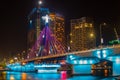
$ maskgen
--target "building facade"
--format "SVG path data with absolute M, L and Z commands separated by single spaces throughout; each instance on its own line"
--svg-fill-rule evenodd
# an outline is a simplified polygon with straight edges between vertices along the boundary
M 94 27 L 94 23 L 92 18 L 87 17 L 83 17 L 79 19 L 72 19 L 71 22 L 71 28 L 70 39 L 70 43 L 71 51 L 77 51 L 90 49 L 95 47 L 96 45 L 96 40 Z
M 63 16 L 59 14 L 55 13 L 50 13 L 49 15 L 51 19 L 50 22 L 50 24 L 49 24 L 52 31 L 56 37 L 58 41 L 59 40 L 64 46 L 66 46 L 65 39 L 66 41 L 65 36 L 65 21 Z

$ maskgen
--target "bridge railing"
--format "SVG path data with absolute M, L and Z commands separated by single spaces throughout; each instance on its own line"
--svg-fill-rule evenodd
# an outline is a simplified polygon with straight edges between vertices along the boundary
M 120 45 L 110 45 L 112 46 L 107 46 L 97 47 L 93 49 L 90 49 L 81 51 L 67 52 L 68 53 L 55 54 L 46 56 L 38 57 L 30 59 L 22 60 L 24 61 L 28 62 L 26 61 L 32 61 L 42 59 L 52 58 L 65 56 L 69 54 L 83 54 L 87 52 L 91 52 L 97 50 L 109 48 L 119 48 L 120 46 Z

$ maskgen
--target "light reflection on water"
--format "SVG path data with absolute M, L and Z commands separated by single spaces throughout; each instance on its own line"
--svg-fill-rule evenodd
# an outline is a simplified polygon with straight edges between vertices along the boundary
M 60 73 L 32 73 L 34 72 L 28 73 L 14 72 L 6 71 L 8 72 L 2 72 L 2 74 L 0 74 L 0 80 L 117 80 L 113 78 L 103 78 L 92 76 L 88 75 L 90 76 L 84 76 L 86 75 L 80 76 L 78 76 L 68 77 L 68 74 L 64 71 Z

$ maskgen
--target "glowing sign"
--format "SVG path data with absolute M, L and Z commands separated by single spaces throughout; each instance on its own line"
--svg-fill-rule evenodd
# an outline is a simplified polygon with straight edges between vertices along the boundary
M 43 16 L 42 19 L 45 20 L 45 23 L 48 23 L 50 18 L 47 14 L 46 16 Z

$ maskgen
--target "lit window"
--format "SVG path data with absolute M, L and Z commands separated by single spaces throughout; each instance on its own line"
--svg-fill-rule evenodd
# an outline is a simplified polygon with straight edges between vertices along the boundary
M 72 41 L 71 39 L 70 43 L 74 42 Z
M 90 37 L 93 37 L 95 35 L 92 33 L 91 32 Z
M 92 23 L 90 23 L 90 27 L 93 27 Z
M 88 25 L 89 24 L 85 23 L 85 27 L 88 27 Z

